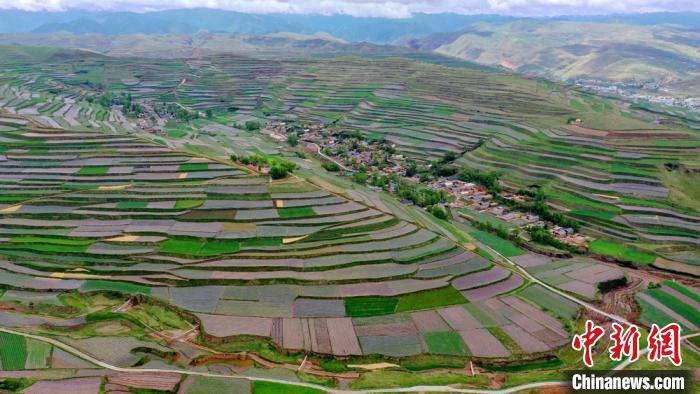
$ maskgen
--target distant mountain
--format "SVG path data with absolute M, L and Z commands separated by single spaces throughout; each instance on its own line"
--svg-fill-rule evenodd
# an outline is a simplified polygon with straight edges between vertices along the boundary
M 320 54 L 357 53 L 390 56 L 396 54 L 418 56 L 416 52 L 430 52 L 488 66 L 497 66 L 554 79 L 593 78 L 611 80 L 653 80 L 670 82 L 697 80 L 700 75 L 700 13 L 655 13 L 597 16 L 570 16 L 551 18 L 519 18 L 495 15 L 421 14 L 405 19 L 361 18 L 344 15 L 251 14 L 201 8 L 142 13 L 69 11 L 56 13 L 46 12 L 0 11 L 1 42 L 91 49 L 114 55 L 135 54 L 154 57 L 191 56 L 193 51 L 216 52 L 240 52 L 263 54 L 267 52 L 300 50 Z
M 476 23 L 457 33 L 440 33 L 408 41 L 404 44 L 416 50 L 431 50 L 441 54 L 488 65 L 499 65 L 520 72 L 534 74 L 556 79 L 592 78 L 617 81 L 640 80 L 672 81 L 695 78 L 700 75 L 700 29 L 677 25 L 663 24 L 652 25 L 594 21 L 534 20 L 523 19 L 504 23 Z
M 66 22 L 50 23 L 44 24 L 34 29 L 33 32 L 45 33 L 63 31 L 80 34 L 93 33 L 99 33 L 108 35 L 131 34 L 153 34 L 182 33 L 189 34 L 197 32 L 201 27 L 181 21 L 176 21 L 168 20 L 147 14 L 123 13 L 109 13 L 111 14 L 99 15 L 91 17 L 84 17 L 79 19 Z
M 263 35 L 282 32 L 305 34 L 326 32 L 343 40 L 384 44 L 408 35 L 422 36 L 438 32 L 446 32 L 458 30 L 477 22 L 497 22 L 514 20 L 512 17 L 493 15 L 421 14 L 403 19 L 355 17 L 344 15 L 253 14 L 210 9 L 199 8 L 195 9 L 182 9 L 143 13 L 121 12 L 77 12 L 71 11 L 60 13 L 40 12 L 0 11 L 0 33 L 33 32 L 45 33 L 64 31 L 80 34 L 95 33 L 107 35 L 130 34 L 165 34 L 172 33 L 189 34 L 202 30 L 213 32 L 241 33 L 252 35 Z
M 311 35 L 283 32 L 257 36 L 234 33 L 218 33 L 200 32 L 193 34 L 133 34 L 111 35 L 89 33 L 79 34 L 62 31 L 53 33 L 12 33 L 0 34 L 0 44 L 44 47 L 73 48 L 88 50 L 111 56 L 134 56 L 154 58 L 196 57 L 209 54 L 228 53 L 247 55 L 278 57 L 305 55 L 357 55 L 390 56 L 414 55 L 418 52 L 405 47 L 382 45 L 367 43 L 353 43 L 334 37 L 327 33 L 318 33 Z M 440 55 L 423 55 L 441 58 L 443 63 L 451 60 Z

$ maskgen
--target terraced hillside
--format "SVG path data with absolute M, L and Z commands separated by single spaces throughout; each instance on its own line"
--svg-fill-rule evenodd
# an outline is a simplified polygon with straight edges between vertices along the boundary
M 345 356 L 384 355 L 399 357 L 430 353 L 493 359 L 551 352 L 569 341 L 565 325 L 577 308 L 546 313 L 542 303 L 565 302 L 560 296 L 546 291 L 524 296 L 528 283 L 522 277 L 430 231 L 392 215 L 337 196 L 299 180 L 272 181 L 226 164 L 185 154 L 130 136 L 86 131 L 72 131 L 17 124 L 15 119 L 4 118 L 0 137 L 3 143 L 0 155 L 0 257 L 0 285 L 8 290 L 0 299 L 11 311 L 2 313 L 3 324 L 18 327 L 79 327 L 98 323 L 91 339 L 67 339 L 73 346 L 126 367 L 138 361 L 129 349 L 146 346 L 138 339 L 118 350 L 103 345 L 120 329 L 99 326 L 105 321 L 126 321 L 152 333 L 161 333 L 200 326 L 202 343 L 227 343 L 236 350 L 240 336 L 248 336 L 278 349 Z M 121 306 L 109 296 L 110 292 L 146 295 L 144 306 L 132 300 Z M 174 310 L 147 314 L 158 302 L 173 306 Z M 65 319 L 70 307 L 89 312 Z M 189 317 L 180 322 L 175 312 Z
M 683 271 L 697 264 L 698 212 L 697 170 L 700 138 L 679 119 L 656 114 L 610 99 L 603 99 L 546 82 L 489 72 L 464 64 L 453 64 L 449 67 L 403 58 L 367 60 L 353 57 L 277 61 L 227 55 L 157 61 L 109 58 L 94 54 L 50 52 L 26 56 L 42 56 L 46 64 L 41 70 L 25 61 L 9 60 L 0 78 L 3 109 L 25 114 L 46 125 L 76 128 L 85 123 L 98 130 L 134 132 L 135 127 L 119 110 L 101 107 L 96 101 L 102 91 L 130 93 L 135 99 L 153 102 L 174 102 L 196 111 L 213 110 L 213 119 L 195 121 L 195 129 L 210 131 L 216 127 L 224 140 L 236 130 L 218 127 L 215 122 L 230 124 L 250 120 L 299 119 L 310 122 L 321 122 L 359 130 L 371 136 L 384 137 L 400 152 L 420 160 L 437 159 L 449 150 L 463 155 L 457 164 L 485 171 L 498 169 L 505 184 L 514 188 L 545 187 L 550 205 L 585 224 L 584 232 L 633 247 L 633 251 L 596 247 L 602 256 L 635 256 L 627 261 L 647 264 L 662 256 L 655 264 Z M 165 143 L 188 135 L 184 130 L 168 129 L 167 138 L 155 137 Z M 195 131 L 186 138 L 202 138 Z

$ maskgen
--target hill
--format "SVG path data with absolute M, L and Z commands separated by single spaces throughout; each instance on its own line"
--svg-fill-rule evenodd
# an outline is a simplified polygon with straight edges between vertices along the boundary
M 438 34 L 406 42 L 409 47 L 421 50 L 433 50 L 438 53 L 484 64 L 501 66 L 517 71 L 558 79 L 590 78 L 621 81 L 638 80 L 651 80 L 662 81 L 688 79 L 700 74 L 700 33 L 697 29 L 676 25 L 644 25 L 614 22 L 608 23 L 588 21 L 563 21 L 519 20 L 506 23 L 481 23 L 473 25 L 457 34 Z

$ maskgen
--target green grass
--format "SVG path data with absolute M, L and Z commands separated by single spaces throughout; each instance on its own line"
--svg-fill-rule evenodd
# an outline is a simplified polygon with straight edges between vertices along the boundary
M 542 361 L 528 362 L 523 364 L 519 364 L 503 366 L 485 366 L 486 369 L 491 371 L 506 372 L 517 372 L 535 370 L 539 370 L 556 369 L 565 365 L 557 358 L 553 358 L 551 359 Z
M 471 377 L 460 374 L 447 372 L 438 372 L 424 373 L 384 370 L 378 370 L 364 373 L 361 377 L 350 384 L 350 388 L 355 389 L 385 388 L 388 387 L 407 387 L 421 385 L 436 385 L 443 386 L 455 384 L 460 384 L 474 383 L 484 385 L 488 384 L 488 378 L 484 375 L 479 375 Z
M 190 209 L 195 208 L 203 204 L 204 200 L 199 199 L 201 200 L 180 200 L 176 201 L 174 208 L 177 209 Z
M 477 230 L 475 230 L 470 233 L 477 239 L 506 257 L 510 257 L 517 256 L 524 254 L 523 251 L 518 248 L 512 243 L 493 234 Z
M 86 281 L 84 285 L 79 289 L 83 292 L 96 291 L 112 291 L 130 294 L 140 293 L 145 294 L 151 294 L 151 288 L 139 284 L 123 282 L 117 282 L 101 280 L 93 280 L 91 279 Z
M 430 353 L 438 354 L 459 355 L 467 355 L 467 349 L 459 334 L 453 331 L 448 331 L 444 332 L 430 332 L 424 334 L 424 338 L 428 346 Z
M 254 381 L 252 394 L 282 394 L 280 393 L 289 394 L 322 394 L 325 392 L 318 389 L 285 384 L 263 381 Z
M 280 218 L 293 218 L 314 216 L 316 215 L 314 211 L 311 207 L 295 207 L 291 208 L 283 208 L 277 209 L 278 214 Z
M 402 312 L 427 309 L 445 306 L 465 303 L 466 301 L 464 297 L 458 290 L 451 286 L 441 288 L 413 293 L 400 296 L 398 304 L 396 308 L 396 312 Z
M 106 175 L 110 167 L 106 166 L 91 166 L 89 167 L 83 167 L 75 174 L 78 175 L 91 176 Z
M 0 358 L 3 371 L 4 370 L 23 370 L 25 367 L 25 363 L 27 356 L 27 351 L 25 338 L 21 336 L 3 332 L 0 332 Z
M 362 317 L 384 315 L 394 313 L 399 301 L 396 297 L 354 297 L 352 298 L 347 298 L 344 300 L 346 315 L 349 317 Z
M 596 254 L 613 257 L 619 260 L 632 262 L 638 264 L 647 265 L 653 263 L 656 257 L 651 254 L 630 249 L 622 245 L 601 239 L 598 239 L 590 244 L 590 251 Z

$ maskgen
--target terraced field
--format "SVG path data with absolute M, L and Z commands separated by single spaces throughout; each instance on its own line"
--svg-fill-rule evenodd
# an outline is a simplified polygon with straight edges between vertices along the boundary
M 41 71 L 25 61 L 6 59 L 0 79 L 0 104 L 8 111 L 25 114 L 44 124 L 78 129 L 82 123 L 98 130 L 133 132 L 133 125 L 117 110 L 105 110 L 95 102 L 97 86 L 152 102 L 173 101 L 193 110 L 214 110 L 214 119 L 194 122 L 195 129 L 207 130 L 207 135 L 180 128 L 168 129 L 167 139 L 190 138 L 200 141 L 196 149 L 206 151 L 228 139 L 230 146 L 247 147 L 244 139 L 236 137 L 237 130 L 214 122 L 244 122 L 248 120 L 300 119 L 311 122 L 332 122 L 340 127 L 357 129 L 371 136 L 385 137 L 400 152 L 421 160 L 436 159 L 448 151 L 465 153 L 457 164 L 482 170 L 501 169 L 504 183 L 513 187 L 544 186 L 551 206 L 584 223 L 584 232 L 632 248 L 630 253 L 598 247 L 603 255 L 646 265 L 660 255 L 678 270 L 694 270 L 697 263 L 698 221 L 696 177 L 700 139 L 678 120 L 632 109 L 610 99 L 602 99 L 541 81 L 526 80 L 510 75 L 485 72 L 462 63 L 448 67 L 406 59 L 373 59 L 342 58 L 277 61 L 229 55 L 155 61 L 117 59 L 85 54 L 48 57 Z M 578 117 L 583 123 L 567 124 Z M 294 214 L 292 209 L 278 214 Z
M 241 337 L 267 338 L 280 349 L 342 356 L 381 355 L 400 357 L 426 353 L 457 354 L 488 358 L 507 358 L 518 354 L 550 352 L 569 341 L 563 322 L 571 318 L 543 312 L 536 299 L 518 293 L 527 284 L 523 278 L 422 227 L 294 179 L 274 182 L 230 165 L 185 154 L 133 137 L 84 131 L 69 131 L 5 123 L 1 133 L 0 176 L 3 202 L 0 206 L 0 286 L 9 289 L 0 300 L 14 306 L 15 313 L 2 312 L 4 325 L 34 327 L 45 322 L 55 327 L 81 327 L 91 323 L 91 338 L 66 338 L 74 346 L 118 365 L 131 365 L 139 360 L 130 350 L 149 345 L 164 353 L 169 348 L 133 339 L 115 347 L 114 342 L 125 328 L 110 322 L 126 319 L 139 327 L 187 329 L 171 312 L 133 309 L 128 317 L 119 313 L 116 301 L 92 299 L 102 292 L 141 294 L 170 304 L 201 325 L 202 341 L 235 344 Z M 24 314 L 30 301 L 32 308 L 78 306 L 99 312 L 67 320 L 49 316 Z M 3 362 L 3 367 L 16 368 L 21 363 L 40 364 L 38 351 L 30 347 Z M 296 210 L 294 215 L 281 213 L 290 209 Z
M 700 296 L 696 288 L 687 287 L 674 282 L 667 281 L 661 283 L 659 287 L 649 289 L 636 295 L 637 302 L 641 305 L 642 309 L 641 320 L 648 324 L 657 323 L 659 326 L 674 322 L 680 324 L 683 330 L 690 331 L 696 331 L 700 329 L 700 320 L 697 313 L 700 308 Z

